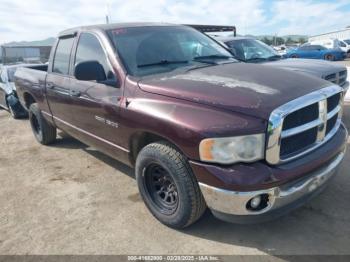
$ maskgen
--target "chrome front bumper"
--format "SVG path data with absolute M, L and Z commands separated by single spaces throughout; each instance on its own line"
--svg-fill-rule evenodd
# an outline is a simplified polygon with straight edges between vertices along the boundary
M 345 155 L 345 150 L 335 157 L 325 166 L 307 175 L 307 177 L 303 179 L 277 187 L 264 190 L 248 192 L 238 192 L 225 190 L 217 188 L 201 183 L 199 183 L 202 192 L 208 207 L 212 210 L 214 214 L 216 213 L 246 217 L 250 217 L 258 215 L 267 214 L 277 210 L 282 209 L 314 193 L 329 181 L 331 177 L 335 175 L 339 166 Z M 266 207 L 258 211 L 252 211 L 247 208 L 247 203 L 254 197 L 266 194 L 268 195 L 268 203 Z

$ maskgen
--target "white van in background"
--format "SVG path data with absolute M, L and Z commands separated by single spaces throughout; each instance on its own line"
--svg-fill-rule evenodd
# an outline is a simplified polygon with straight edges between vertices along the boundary
M 315 45 L 321 45 L 329 49 L 335 49 L 339 48 L 349 54 L 350 52 L 350 45 L 344 41 L 342 40 L 337 39 L 333 39 L 329 38 L 331 39 L 327 39 L 310 41 L 310 44 Z

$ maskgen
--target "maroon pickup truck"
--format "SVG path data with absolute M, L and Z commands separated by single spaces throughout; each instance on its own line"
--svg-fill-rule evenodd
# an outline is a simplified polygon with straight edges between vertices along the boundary
M 15 78 L 19 99 L 29 112 L 31 126 L 37 140 L 44 145 L 52 143 L 56 140 L 56 129 L 60 129 L 85 143 L 98 149 L 114 158 L 135 168 L 136 177 L 140 193 L 150 212 L 162 223 L 175 228 L 182 228 L 190 225 L 200 218 L 207 206 L 220 219 L 241 223 L 249 223 L 269 220 L 299 206 L 322 190 L 334 175 L 345 154 L 347 137 L 347 131 L 341 121 L 344 90 L 339 86 L 313 76 L 265 66 L 242 63 L 234 59 L 226 49 L 214 40 L 190 27 L 156 23 L 129 23 L 92 26 L 70 29 L 60 33 L 51 54 L 47 72 L 25 68 L 18 69 Z

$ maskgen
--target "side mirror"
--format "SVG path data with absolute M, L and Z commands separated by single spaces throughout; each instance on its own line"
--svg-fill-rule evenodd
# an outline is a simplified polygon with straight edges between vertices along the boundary
M 78 80 L 85 81 L 95 81 L 99 82 L 106 81 L 107 79 L 104 68 L 103 67 L 98 61 L 84 61 L 79 63 L 75 66 L 74 75 Z

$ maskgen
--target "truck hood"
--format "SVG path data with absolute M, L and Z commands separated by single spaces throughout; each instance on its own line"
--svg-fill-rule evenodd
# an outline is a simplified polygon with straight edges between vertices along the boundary
M 330 83 L 321 79 L 303 74 L 277 68 L 273 68 L 266 66 L 243 63 L 230 63 L 193 69 L 187 71 L 183 71 L 176 70 L 171 73 L 154 75 L 140 79 L 138 83 L 140 88 L 144 91 L 152 93 L 189 101 L 249 115 L 267 120 L 274 109 L 287 102 L 321 88 L 330 85 Z
M 282 60 L 268 62 L 262 64 L 264 65 L 296 71 L 305 73 L 313 75 L 317 77 L 323 78 L 328 75 L 336 73 L 340 71 L 346 70 L 346 67 L 328 61 L 309 59 L 280 59 Z

